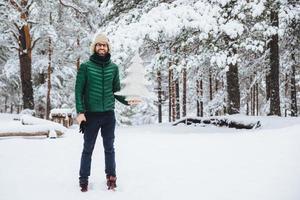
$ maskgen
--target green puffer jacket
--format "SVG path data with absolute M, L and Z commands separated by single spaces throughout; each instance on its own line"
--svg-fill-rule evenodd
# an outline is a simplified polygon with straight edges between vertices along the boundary
M 114 93 L 120 90 L 119 70 L 117 65 L 113 63 L 109 60 L 105 62 L 105 61 L 94 60 L 92 55 L 90 60 L 80 65 L 80 67 L 77 73 L 75 89 L 76 109 L 77 113 L 86 112 L 102 112 L 112 110 L 114 110 L 115 98 L 123 104 L 128 105 L 128 103 L 123 96 L 114 95 Z

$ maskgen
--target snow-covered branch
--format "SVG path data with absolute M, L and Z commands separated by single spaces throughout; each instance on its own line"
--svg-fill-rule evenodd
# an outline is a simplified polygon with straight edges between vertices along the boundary
M 42 39 L 41 38 L 37 38 L 33 43 L 31 48 L 32 50 L 35 46 L 38 40 Z
M 12 49 L 16 49 L 17 51 L 21 50 L 17 47 L 13 46 L 8 46 L 8 48 Z
M 85 14 L 84 15 L 88 13 L 89 12 L 81 9 L 81 8 L 74 4 L 69 2 L 67 3 L 66 4 L 63 0 L 59 0 L 60 4 L 66 7 L 74 9 L 75 11 L 81 14 Z
M 17 41 L 19 40 L 17 35 L 16 34 L 16 33 L 11 30 L 10 30 L 6 32 L 10 32 Z
M 13 7 L 21 13 L 22 12 L 22 8 L 15 0 L 11 0 L 9 1 Z

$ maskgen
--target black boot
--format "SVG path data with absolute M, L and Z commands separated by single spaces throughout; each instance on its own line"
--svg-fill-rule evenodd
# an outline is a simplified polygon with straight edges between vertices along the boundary
M 80 184 L 81 190 L 81 192 L 87 192 L 88 190 L 88 184 Z
M 107 184 L 108 188 L 108 190 L 113 190 L 117 187 L 116 182 L 117 179 L 116 176 L 106 175 Z
M 87 192 L 88 190 L 88 179 L 84 177 L 80 177 L 79 180 L 79 184 L 81 188 L 82 193 L 83 192 Z

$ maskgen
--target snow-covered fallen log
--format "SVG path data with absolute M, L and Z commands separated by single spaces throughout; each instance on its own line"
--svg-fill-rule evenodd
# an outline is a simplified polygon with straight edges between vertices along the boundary
M 6 137 L 21 136 L 45 136 L 49 137 L 49 133 L 45 131 L 44 132 L 38 131 L 40 132 L 8 132 L 0 133 L 0 137 Z
M 27 130 L 29 131 L 23 130 L 17 130 L 13 131 L 13 130 L 6 131 L 0 130 L 0 137 L 6 137 L 23 136 L 44 136 L 52 138 L 54 138 L 62 136 L 64 133 L 60 131 L 56 130 L 46 130 L 42 131 L 34 130 Z M 35 127 L 30 127 L 33 128 L 37 128 Z M 52 133 L 54 132 L 55 134 Z
M 20 117 L 20 121 L 8 121 L 4 124 L 1 124 L 0 131 L 0 137 L 15 136 L 45 136 L 49 137 L 49 135 L 53 135 L 62 136 L 67 130 L 65 127 L 60 124 L 50 121 L 42 119 L 41 119 L 27 115 L 23 115 Z
M 181 119 L 174 122 L 173 125 L 175 126 L 179 124 L 184 124 L 188 125 L 195 124 L 201 124 L 205 125 L 210 124 L 221 127 L 235 128 L 238 129 L 251 129 L 258 128 L 262 125 L 261 124 L 259 120 L 245 120 L 239 119 L 232 117 L 213 117 L 209 118 L 193 117 L 188 117 Z

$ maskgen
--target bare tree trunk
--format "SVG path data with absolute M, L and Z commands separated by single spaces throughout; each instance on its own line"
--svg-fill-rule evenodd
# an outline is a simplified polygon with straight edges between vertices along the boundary
M 78 57 L 76 62 L 77 72 L 79 70 L 80 64 L 80 57 Z M 79 36 L 77 38 L 77 43 L 78 49 L 80 47 L 80 43 Z
M 254 82 L 252 89 L 252 115 L 255 116 L 256 104 L 256 85 Z
M 5 96 L 5 102 L 4 109 L 4 113 L 7 113 L 8 105 L 7 106 L 8 102 L 8 96 Z
M 213 99 L 213 88 L 212 77 L 212 73 L 210 68 L 209 70 L 209 100 L 212 101 Z M 210 108 L 209 110 L 209 115 L 212 116 L 213 116 L 212 110 Z
M 162 92 L 161 73 L 159 69 L 157 72 L 158 89 L 158 122 L 161 123 L 162 121 Z
M 200 105 L 200 116 L 203 117 L 203 82 L 201 78 L 200 83 L 200 94 L 201 98 Z
M 296 62 L 295 52 L 297 48 L 297 45 L 299 45 L 299 22 L 298 24 L 296 18 L 293 18 L 292 20 L 291 27 L 293 30 L 293 34 L 294 40 L 291 45 L 292 45 L 291 52 L 292 50 L 291 57 L 293 63 L 291 67 L 291 79 L 290 77 L 291 85 L 291 89 L 290 87 L 291 95 L 291 116 L 296 117 L 298 116 L 297 99 L 297 90 L 295 76 L 296 72 L 296 68 L 297 60 Z M 293 7 L 295 7 L 296 6 L 298 2 L 297 1 L 289 0 L 288 1 L 289 5 Z
M 17 39 L 18 39 L 19 48 L 18 51 L 20 66 L 20 73 L 22 89 L 22 93 L 23 105 L 24 109 L 34 109 L 33 89 L 32 85 L 31 74 L 31 67 L 32 49 L 31 42 L 30 27 L 28 21 L 27 23 L 29 13 L 29 9 L 28 0 L 21 0 L 19 4 L 14 0 L 10 0 L 9 3 L 20 13 L 20 17 L 23 24 L 21 28 L 16 27 L 18 28 L 18 30 L 19 34 Z
M 237 64 L 230 63 L 229 65 L 229 69 L 226 73 L 227 85 L 227 94 L 228 92 L 227 98 L 228 96 L 227 103 L 227 110 L 228 114 L 234 114 L 239 113 L 240 109 L 240 98 L 239 83 L 238 72 L 238 68 Z M 232 55 L 236 54 L 236 49 L 232 47 L 232 51 L 229 56 L 234 56 Z M 227 38 L 227 42 L 228 42 L 230 38 Z
M 209 72 L 209 98 L 211 102 L 213 98 L 213 93 L 212 84 L 213 86 L 212 81 L 212 74 L 210 69 Z
M 219 87 L 218 89 L 219 85 L 219 80 L 215 79 L 215 91 L 217 94 Z
M 168 85 L 169 91 L 169 122 L 173 121 L 172 120 L 172 70 L 170 69 L 171 65 L 171 63 L 169 63 L 169 68 L 168 73 L 169 81 Z
M 48 78 L 47 76 L 48 80 L 48 89 L 47 93 L 46 108 L 46 119 L 48 120 L 49 118 L 51 107 L 50 95 L 51 91 L 51 68 L 52 46 L 52 41 L 50 37 L 49 36 L 48 43 Z M 49 21 L 50 19 L 50 26 L 52 23 L 52 14 L 50 11 Z
M 171 69 L 169 68 L 169 120 L 171 121 L 175 121 L 176 119 L 176 96 L 175 81 L 173 79 L 173 69 Z M 171 62 L 170 65 L 169 67 L 171 66 Z
M 179 78 L 177 78 L 175 82 L 175 87 L 176 103 L 176 119 L 180 119 L 180 98 L 179 83 Z
M 20 50 L 19 53 L 21 79 L 22 91 L 23 105 L 24 109 L 34 109 L 33 90 L 31 75 L 31 49 L 26 47 L 22 41 L 21 37 L 22 38 L 29 34 L 29 29 L 22 27 L 22 29 L 20 29 L 20 36 L 21 46 L 25 47 L 25 49 Z M 30 39 L 30 35 L 25 37 Z
M 198 80 L 196 81 L 197 93 L 197 116 L 199 116 L 203 117 L 203 94 L 202 79 L 200 81 Z
M 11 115 L 13 112 L 13 108 L 14 106 L 12 102 L 10 107 L 10 111 Z
M 285 98 L 284 107 L 284 114 L 286 118 L 288 114 L 288 109 L 289 105 L 288 107 L 288 102 L 285 101 L 288 99 L 289 82 L 288 74 L 286 72 L 285 77 L 285 96 L 284 100 Z
M 266 100 L 269 101 L 271 95 L 270 84 L 271 86 L 271 81 L 270 70 L 268 70 L 266 77 Z
M 271 66 L 270 75 L 270 104 L 270 115 L 276 115 L 281 116 L 280 104 L 279 85 L 279 52 L 278 39 L 278 35 L 277 33 L 273 35 L 272 34 L 271 40 L 269 44 L 270 50 L 270 68 Z M 273 27 L 279 27 L 278 14 L 279 6 L 276 2 L 276 7 L 271 9 L 270 17 L 271 23 Z
M 175 121 L 176 119 L 176 94 L 175 85 L 175 81 L 173 79 L 173 71 L 172 69 L 171 76 L 171 99 L 172 105 L 171 103 L 172 107 L 172 121 Z
M 200 84 L 199 80 L 196 80 L 196 89 L 197 99 L 196 97 L 197 101 L 197 116 L 200 116 Z
M 297 92 L 296 88 L 295 71 L 296 71 L 295 68 L 296 68 L 295 64 L 292 65 L 291 83 L 291 116 L 297 117 L 298 116 L 297 101 Z M 295 63 L 295 56 L 293 52 L 292 57 L 293 61 L 294 59 L 294 63 Z
M 217 94 L 218 90 L 219 82 L 216 77 L 214 78 L 215 84 L 215 94 Z M 215 116 L 221 115 L 220 111 L 221 112 L 222 111 L 218 110 L 215 112 Z
M 236 62 L 234 63 L 232 62 L 227 65 L 229 65 L 229 69 L 226 73 L 226 79 L 227 101 L 226 100 L 227 107 L 226 112 L 229 114 L 235 114 L 240 112 L 240 99 L 239 80 L 238 67 Z M 224 41 L 227 47 L 228 52 L 229 52 L 228 56 L 231 57 L 236 56 L 237 52 L 235 45 L 236 39 L 231 39 L 227 34 L 224 38 Z M 224 14 L 226 14 L 225 18 L 229 20 L 231 18 L 229 17 L 237 18 L 237 14 L 233 13 L 232 11 L 237 1 L 235 0 L 233 1 L 227 1 L 223 8 Z
M 187 102 L 186 103 L 187 96 L 186 98 L 187 94 L 186 96 L 187 92 L 187 73 L 186 68 L 183 68 L 183 90 L 182 105 L 182 116 L 185 117 L 186 115 L 186 104 Z
M 258 100 L 258 96 L 259 94 L 258 91 L 259 93 L 258 87 L 258 83 L 256 83 L 256 114 L 258 117 L 259 113 L 259 109 L 258 104 L 259 106 L 258 102 L 259 104 Z
M 250 110 L 251 102 L 251 87 L 249 89 L 250 92 L 247 94 L 246 101 L 246 115 L 249 115 L 252 113 L 249 114 Z M 251 80 L 251 76 L 248 78 L 246 79 L 249 80 L 249 84 L 247 85 L 251 86 Z M 249 105 L 250 103 L 250 107 Z
M 20 105 L 17 105 L 17 114 L 21 113 L 20 112 Z
M 250 112 L 252 116 L 253 114 L 253 104 L 254 106 L 253 99 L 253 89 L 252 84 L 253 80 L 252 79 L 252 74 L 250 77 L 250 98 L 251 112 Z
M 224 104 L 223 106 L 223 109 L 224 115 L 227 114 L 227 108 Z M 222 87 L 224 91 L 226 89 L 225 86 L 223 79 L 222 82 Z M 227 100 L 225 96 L 223 102 L 227 102 Z

